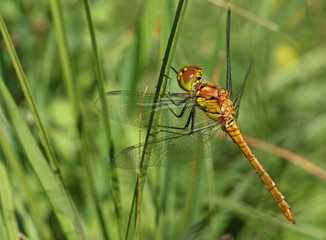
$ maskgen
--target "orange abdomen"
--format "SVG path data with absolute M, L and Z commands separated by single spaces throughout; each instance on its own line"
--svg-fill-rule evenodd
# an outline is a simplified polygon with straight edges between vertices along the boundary
M 247 158 L 256 171 L 259 176 L 264 183 L 267 188 L 272 196 L 274 200 L 283 213 L 286 218 L 293 223 L 295 223 L 294 217 L 289 204 L 272 179 L 263 167 L 251 150 L 243 136 L 237 123 L 233 118 L 232 120 L 226 123 L 224 129 L 232 139 L 236 143 Z

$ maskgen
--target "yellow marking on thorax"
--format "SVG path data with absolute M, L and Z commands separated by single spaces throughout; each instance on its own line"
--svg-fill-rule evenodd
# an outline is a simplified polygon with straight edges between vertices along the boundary
M 219 120 L 221 116 L 220 111 L 221 113 L 221 111 L 216 99 L 210 99 L 208 100 L 203 97 L 198 97 L 197 99 L 197 103 L 202 107 L 204 107 L 203 111 L 204 111 L 207 116 L 213 120 L 219 122 Z

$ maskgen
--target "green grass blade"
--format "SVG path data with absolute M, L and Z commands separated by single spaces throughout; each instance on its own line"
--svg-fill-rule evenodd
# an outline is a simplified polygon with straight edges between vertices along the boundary
M 13 202 L 14 202 L 11 190 L 12 188 L 8 178 L 7 170 L 2 161 L 2 159 L 0 159 L 0 180 L 1 184 L 0 191 L 0 208 L 1 214 L 3 217 L 4 226 L 6 230 L 6 237 L 2 235 L 2 239 L 6 239 L 11 240 L 18 239 L 18 225 L 15 213 Z
M 42 215 L 38 208 L 38 207 L 35 203 L 35 197 L 32 192 L 31 188 L 26 181 L 26 174 L 20 161 L 14 149 L 13 148 L 12 144 L 9 144 L 8 139 L 9 134 L 8 130 L 6 131 L 4 122 L 2 124 L 2 118 L 0 118 L 0 147 L 2 150 L 4 157 L 5 158 L 9 168 L 12 170 L 11 174 L 16 176 L 18 181 L 21 189 L 25 197 L 24 202 L 27 206 L 38 230 L 38 234 L 41 239 L 50 239 L 51 231 L 48 225 L 46 224 L 47 216 Z
M 0 79 L 0 97 L 9 114 L 10 121 L 26 154 L 33 168 L 52 204 L 56 216 L 61 227 L 68 239 L 76 239 L 77 236 L 82 239 L 83 237 L 83 232 L 79 224 L 79 219 L 76 223 L 76 214 L 66 193 L 61 184 L 58 184 L 57 179 L 38 146 L 34 138 L 20 114 L 19 110 L 4 83 L 1 77 Z
M 181 24 L 185 13 L 188 0 L 180 0 L 177 7 L 173 24 L 170 34 L 166 49 L 163 60 L 157 85 L 154 99 L 154 103 L 158 101 L 159 97 L 163 94 L 165 90 L 165 86 L 163 86 L 163 80 L 165 77 L 164 75 L 169 73 L 172 60 L 176 46 Z M 129 217 L 129 221 L 126 235 L 126 239 L 133 239 L 137 222 L 138 188 L 139 187 L 136 183 L 132 205 Z M 152 113 L 150 119 L 144 147 L 141 162 L 142 160 L 142 166 L 144 165 L 146 160 L 144 154 L 146 150 L 147 146 L 147 142 L 149 141 L 152 127 L 155 116 L 155 104 Z M 141 182 L 141 189 L 142 191 L 146 176 L 146 169 L 142 169 L 142 173 L 141 174 L 142 178 L 140 182 Z M 137 181 L 138 184 L 138 178 Z
M 15 50 L 8 31 L 1 15 L 0 16 L 0 30 L 4 39 L 6 45 L 11 58 L 12 63 L 14 67 L 19 80 L 26 99 L 33 115 L 36 126 L 40 134 L 41 139 L 48 159 L 54 172 L 60 174 L 60 171 L 58 170 L 58 166 L 57 162 L 52 146 L 41 121 L 39 114 L 37 110 L 35 102 L 33 97 L 26 77 L 21 64 Z M 62 179 L 61 175 L 57 176 Z
M 43 145 L 52 170 L 55 174 L 55 176 L 62 188 L 66 188 L 65 187 L 57 162 L 52 146 L 44 128 L 38 113 L 35 102 L 29 87 L 28 82 L 12 42 L 9 33 L 3 20 L 2 16 L 0 16 L 0 29 L 10 55 L 12 63 L 15 69 L 26 99 L 33 115 L 36 126 L 40 134 L 41 141 Z M 69 196 L 65 190 L 66 197 L 69 197 L 71 211 L 75 220 L 74 220 L 79 229 L 82 229 L 81 223 L 79 221 L 79 217 L 71 200 Z
M 91 194 L 93 202 L 94 202 L 98 219 L 101 224 L 101 230 L 103 235 L 107 240 L 108 234 L 104 223 L 105 223 L 103 212 L 100 205 L 100 199 L 97 192 L 93 170 L 92 161 L 90 161 L 90 153 L 87 138 L 87 134 L 84 110 L 82 107 L 83 105 L 80 97 L 78 93 L 76 82 L 76 77 L 73 71 L 73 65 L 69 51 L 67 40 L 66 32 L 64 23 L 63 16 L 62 8 L 59 1 L 55 0 L 51 0 L 51 11 L 54 21 L 55 30 L 60 54 L 61 64 L 63 71 L 66 86 L 74 114 L 77 128 L 79 132 L 80 143 L 81 153 L 81 157 L 90 187 Z
M 3 218 L 1 214 L 0 215 L 0 235 L 1 239 L 5 239 L 7 235 L 5 226 Z
M 99 96 L 102 101 L 101 103 L 104 107 L 103 106 L 104 111 L 102 113 L 102 118 L 104 126 L 107 144 L 107 148 L 111 160 L 114 156 L 114 149 L 110 126 L 109 123 L 106 110 L 107 109 L 106 104 L 108 103 L 104 100 L 105 98 L 104 77 L 101 60 L 97 44 L 95 32 L 88 0 L 84 0 L 84 6 L 86 14 L 88 27 L 92 46 L 93 58 L 95 65 L 95 69 L 97 84 L 97 88 Z M 116 168 L 112 168 L 108 169 L 108 173 L 110 169 L 110 178 L 111 184 L 115 186 L 112 189 L 113 198 L 116 212 L 116 215 L 118 222 L 120 238 L 122 238 L 122 229 L 121 202 L 119 185 L 119 181 Z M 104 222 L 101 222 L 104 230 Z M 105 164 L 108 166 L 110 164 Z
M 63 20 L 62 8 L 59 1 L 55 0 L 51 0 L 50 3 L 51 11 L 54 23 L 56 38 L 58 43 L 58 47 L 60 55 L 60 60 L 61 66 L 63 73 L 66 86 L 74 114 L 76 120 L 79 120 L 80 110 L 79 99 L 77 90 L 75 84 L 73 70 L 71 60 L 69 53 L 66 34 L 65 27 Z

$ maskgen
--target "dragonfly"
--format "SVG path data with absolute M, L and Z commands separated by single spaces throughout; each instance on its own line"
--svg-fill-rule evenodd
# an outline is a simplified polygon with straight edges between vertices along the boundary
M 214 141 L 217 130 L 223 130 L 241 150 L 263 182 L 283 214 L 291 223 L 295 224 L 294 216 L 289 204 L 275 183 L 254 154 L 245 139 L 236 120 L 238 115 L 240 102 L 249 73 L 252 66 L 251 62 L 237 97 L 232 102 L 232 89 L 230 55 L 230 9 L 227 15 L 226 40 L 227 65 L 226 82 L 226 88 L 203 81 L 203 72 L 201 67 L 194 65 L 182 67 L 179 71 L 172 68 L 175 73 L 179 87 L 186 92 L 182 93 L 171 93 L 171 84 L 172 78 L 168 76 L 168 92 L 158 102 L 153 103 L 155 96 L 149 93 L 144 94 L 130 91 L 117 91 L 107 92 L 104 98 L 98 98 L 94 105 L 98 110 L 107 114 L 110 118 L 129 125 L 139 126 L 139 113 L 141 107 L 141 127 L 149 127 L 149 122 L 154 110 L 156 118 L 151 127 L 156 130 L 150 134 L 151 138 L 147 142 L 134 145 L 125 149 L 111 161 L 111 166 L 121 168 L 139 168 L 139 150 L 143 149 L 143 153 L 146 158 L 145 167 L 155 166 L 162 167 L 177 165 L 202 158 L 203 154 L 208 151 L 210 147 L 209 141 Z M 172 153 L 174 157 L 170 158 Z

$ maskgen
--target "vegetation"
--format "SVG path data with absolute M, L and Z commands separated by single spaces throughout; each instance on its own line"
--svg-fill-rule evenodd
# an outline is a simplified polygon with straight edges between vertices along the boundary
M 326 211 L 325 198 L 326 165 L 324 160 L 326 155 L 325 98 L 326 88 L 325 3 L 321 1 L 288 1 L 282 0 L 257 2 L 212 0 L 206 1 L 117 1 L 62 1 L 2 0 L 0 4 L 0 192 L 0 239 L 163 239 L 325 239 Z M 226 72 L 225 43 L 226 13 L 231 7 L 231 63 L 234 94 L 239 91 L 251 59 L 254 63 L 242 100 L 238 122 L 253 150 L 291 205 L 297 224 L 293 225 L 286 220 L 244 156 L 230 140 L 213 147 L 207 158 L 175 167 L 165 168 L 149 168 L 142 177 L 145 182 L 140 206 L 138 202 L 137 171 L 111 168 L 109 164 L 111 158 L 121 150 L 139 142 L 139 129 L 110 120 L 94 108 L 94 101 L 106 91 L 127 90 L 155 93 L 159 80 L 165 80 L 163 72 L 175 79 L 174 72 L 169 72 L 169 64 L 178 69 L 185 65 L 200 65 L 208 82 L 219 82 L 224 87 Z M 180 92 L 175 81 L 172 86 L 173 92 Z M 173 41 L 168 45 L 169 35 Z M 146 136 L 146 128 L 141 135 Z

